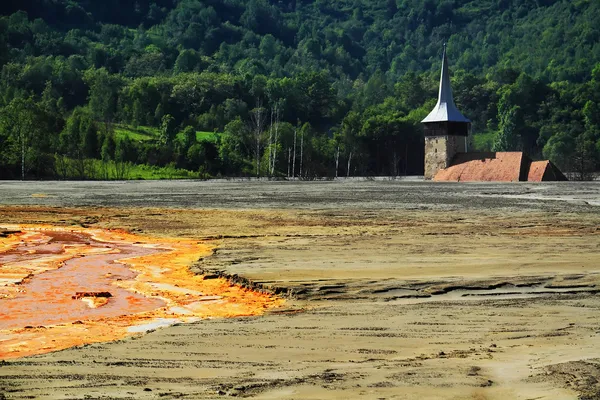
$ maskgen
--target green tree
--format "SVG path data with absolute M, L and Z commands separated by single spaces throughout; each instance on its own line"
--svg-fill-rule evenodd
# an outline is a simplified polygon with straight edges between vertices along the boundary
M 239 117 L 226 125 L 224 132 L 221 138 L 219 149 L 219 158 L 223 167 L 223 172 L 228 175 L 230 174 L 235 175 L 241 172 L 245 174 L 252 171 L 252 165 L 248 160 L 252 156 L 251 149 L 252 144 L 248 127 Z
M 0 155 L 0 163 L 14 167 L 18 165 L 21 179 L 25 179 L 26 175 L 33 170 L 37 176 L 43 176 L 51 171 L 53 167 L 52 147 L 51 138 L 47 133 L 52 127 L 52 118 L 31 97 L 25 98 L 18 97 L 12 100 L 0 113 L 0 142 L 1 146 Z
M 520 106 L 515 106 L 500 116 L 500 130 L 496 136 L 492 150 L 495 151 L 516 151 L 520 149 L 520 142 L 519 129 L 522 124 L 522 118 Z
M 598 162 L 598 155 L 594 137 L 588 133 L 584 133 L 575 139 L 575 148 L 573 160 L 574 171 L 577 173 L 576 178 L 583 181 L 592 179 L 591 173 L 594 171 Z
M 160 143 L 169 147 L 172 143 L 176 133 L 175 126 L 175 119 L 169 114 L 165 114 L 162 119 L 160 129 Z
M 98 127 L 91 112 L 85 108 L 76 108 L 66 121 L 66 125 L 59 137 L 59 148 L 62 154 L 72 159 L 74 163 L 75 173 L 78 177 L 82 179 L 86 177 L 86 158 L 95 158 L 100 155 L 98 142 Z
M 106 124 L 113 123 L 117 107 L 118 93 L 123 83 L 120 77 L 109 74 L 106 69 L 102 68 L 97 70 L 87 70 L 84 76 L 85 83 L 90 87 L 89 102 L 90 109 L 95 117 Z

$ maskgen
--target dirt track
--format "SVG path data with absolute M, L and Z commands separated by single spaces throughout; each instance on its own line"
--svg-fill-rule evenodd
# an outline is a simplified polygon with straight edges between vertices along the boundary
M 235 396 L 264 398 L 551 399 L 600 399 L 600 295 L 600 185 L 569 183 L 545 184 L 436 184 L 417 182 L 278 182 L 0 183 L 0 222 L 120 227 L 155 235 L 191 237 L 217 244 L 217 252 L 193 266 L 197 270 L 238 274 L 268 287 L 288 290 L 294 294 L 286 308 L 262 317 L 212 320 L 162 329 L 134 340 L 97 344 L 0 364 L 0 397 L 91 398 L 213 398 Z

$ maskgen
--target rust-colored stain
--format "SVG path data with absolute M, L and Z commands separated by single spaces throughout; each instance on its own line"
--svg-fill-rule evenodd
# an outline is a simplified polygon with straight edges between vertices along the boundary
M 191 322 L 203 318 L 259 315 L 269 308 L 281 306 L 283 299 L 245 289 L 231 284 L 225 279 L 206 279 L 189 271 L 189 266 L 200 257 L 210 254 L 212 249 L 206 245 L 190 239 L 172 239 L 144 237 L 117 230 L 74 228 L 60 228 L 48 226 L 2 226 L 3 229 L 19 232 L 0 239 L 0 359 L 14 358 L 53 351 L 83 344 L 115 340 L 159 327 L 180 322 Z

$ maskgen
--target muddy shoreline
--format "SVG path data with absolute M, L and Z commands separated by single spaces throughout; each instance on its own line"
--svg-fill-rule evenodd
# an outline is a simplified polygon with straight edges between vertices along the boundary
M 496 209 L 592 212 L 600 205 L 600 184 L 596 182 L 502 183 L 436 183 L 421 181 L 327 181 L 312 182 L 308 181 L 184 181 L 117 181 L 113 182 L 47 181 L 0 181 L 0 205 L 40 205 L 50 207 L 124 207 L 204 209 L 208 208 L 227 209 L 360 209 L 374 208 L 378 209 L 435 210 L 459 210 Z
M 98 344 L 2 363 L 0 370 L 0 393 L 7 398 L 183 398 L 216 398 L 247 397 L 267 399 L 349 398 L 440 399 L 592 399 L 600 396 L 597 374 L 600 363 L 600 265 L 600 185 L 592 183 L 522 184 L 434 184 L 422 182 L 248 182 L 18 183 L 0 182 L 0 221 L 124 229 L 153 235 L 207 240 L 216 250 L 196 263 L 194 271 L 225 276 L 257 289 L 278 291 L 289 298 L 285 308 L 259 317 L 209 320 L 161 329 L 133 340 Z

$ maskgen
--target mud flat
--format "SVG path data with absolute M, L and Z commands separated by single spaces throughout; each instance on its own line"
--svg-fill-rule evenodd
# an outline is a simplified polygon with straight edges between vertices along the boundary
M 188 238 L 208 243 L 214 250 L 194 264 L 193 271 L 214 276 L 236 277 L 243 284 L 276 292 L 288 297 L 284 306 L 257 317 L 219 318 L 163 328 L 136 338 L 97 344 L 3 362 L 0 366 L 0 398 L 211 398 L 249 397 L 271 399 L 343 398 L 452 399 L 595 399 L 600 397 L 600 188 L 599 184 L 440 184 L 387 181 L 339 182 L 228 182 L 0 183 L 0 222 L 81 226 L 100 229 L 121 228 L 146 235 Z

